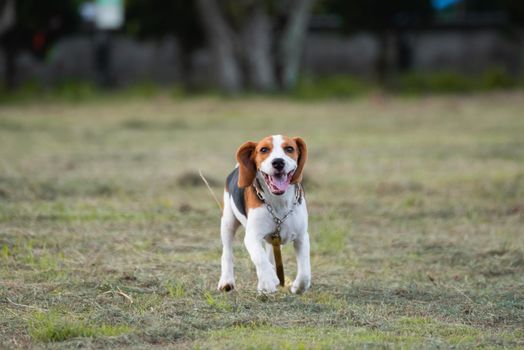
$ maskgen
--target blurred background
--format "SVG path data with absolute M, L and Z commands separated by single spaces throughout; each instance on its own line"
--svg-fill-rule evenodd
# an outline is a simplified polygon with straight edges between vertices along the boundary
M 89 94 L 101 88 L 124 89 L 133 87 L 148 91 L 159 87 L 171 89 L 175 95 L 217 91 L 232 94 L 243 92 L 290 93 L 300 97 L 347 96 L 377 88 L 401 92 L 459 92 L 516 88 L 524 85 L 524 2 L 520 0 L 351 0 L 292 0 L 288 1 L 224 0 L 92 0 L 0 0 L 0 60 L 1 94 L 5 97 L 15 92 L 28 94 L 49 91 L 70 91 L 74 94 Z

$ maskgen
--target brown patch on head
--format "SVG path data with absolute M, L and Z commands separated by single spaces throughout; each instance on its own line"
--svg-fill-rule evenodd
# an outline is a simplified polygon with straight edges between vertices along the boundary
M 273 143 L 273 138 L 272 136 L 268 136 L 258 142 L 254 154 L 254 160 L 256 168 L 257 169 L 261 168 L 260 167 L 262 162 L 270 155 L 272 151 L 274 146 Z
M 297 168 L 291 180 L 292 184 L 300 183 L 302 180 L 302 173 L 308 156 L 306 143 L 302 138 L 298 137 L 291 138 L 296 145 L 297 152 L 298 156 L 297 161 Z
M 253 157 L 257 143 L 253 142 L 246 142 L 240 146 L 236 153 L 236 157 L 239 164 L 239 175 L 238 184 L 239 188 L 243 188 L 247 187 L 251 185 L 256 175 L 256 168 Z
M 240 146 L 240 147 L 237 151 L 237 160 L 239 164 L 239 176 L 238 185 L 241 189 L 251 185 L 256 175 L 256 172 L 262 162 L 270 155 L 273 148 L 272 136 L 268 136 L 257 143 L 255 142 L 247 142 Z
M 295 138 L 291 138 L 286 136 L 282 136 L 283 141 L 281 146 L 286 155 L 291 158 L 298 162 L 298 159 L 300 155 L 300 150 L 296 141 Z

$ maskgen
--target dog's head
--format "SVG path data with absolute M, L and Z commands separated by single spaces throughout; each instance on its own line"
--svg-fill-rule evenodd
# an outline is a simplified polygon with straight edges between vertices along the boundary
M 251 186 L 258 172 L 263 179 L 271 193 L 278 195 L 284 194 L 289 185 L 301 182 L 302 178 L 302 173 L 307 157 L 307 148 L 305 142 L 299 137 L 290 138 L 286 136 L 278 135 L 273 135 L 265 138 L 258 142 L 247 142 L 240 146 L 236 155 L 239 166 L 239 174 L 238 187 L 243 188 Z

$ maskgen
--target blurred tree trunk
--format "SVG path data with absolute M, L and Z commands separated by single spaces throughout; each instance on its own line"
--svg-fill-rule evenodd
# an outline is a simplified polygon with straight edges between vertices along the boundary
M 394 43 L 394 35 L 388 30 L 384 29 L 379 31 L 376 35 L 379 44 L 378 49 L 377 57 L 375 63 L 376 76 L 378 81 L 383 85 L 387 85 L 390 81 L 391 72 L 392 64 L 395 60 L 395 56 L 396 50 Z
M 251 88 L 261 91 L 269 91 L 274 90 L 276 86 L 275 71 L 271 53 L 272 43 L 272 29 L 271 22 L 262 5 L 259 0 L 254 6 L 250 12 L 246 22 L 242 37 L 242 45 L 241 49 L 246 63 L 248 84 Z
M 5 87 L 9 90 L 13 90 L 16 86 L 16 50 L 9 45 L 4 48 L 4 77 Z
M 281 86 L 285 89 L 290 89 L 296 84 L 298 77 L 300 64 L 307 28 L 313 4 L 315 0 L 290 0 L 289 5 L 287 22 L 279 44 L 278 60 L 281 68 L 280 79 Z
M 15 10 L 15 0 L 0 0 L 0 37 L 15 24 L 16 15 Z
M 387 73 L 388 69 L 387 64 L 387 36 L 386 32 L 380 32 L 377 36 L 379 44 L 378 51 L 375 63 L 375 68 L 377 80 L 383 85 L 386 81 Z
M 192 54 L 191 56 L 192 51 L 187 49 L 183 48 L 180 52 L 178 56 L 180 60 L 181 75 L 181 79 L 183 86 L 189 90 L 195 89 L 194 88 L 193 82 L 191 78 L 193 74 L 193 69 Z
M 16 51 L 12 36 L 14 35 L 11 30 L 16 21 L 15 0 L 0 0 L 0 35 L 2 46 L 4 53 L 4 78 L 5 86 L 9 89 L 15 88 L 16 76 Z
M 234 93 L 246 86 L 258 91 L 273 91 L 278 87 L 286 89 L 292 88 L 296 83 L 298 76 L 301 56 L 308 23 L 314 0 L 290 0 L 277 2 L 277 7 L 283 8 L 283 15 L 285 22 L 280 32 L 275 31 L 275 18 L 270 15 L 269 4 L 266 0 L 238 0 L 229 2 L 216 0 L 198 0 L 198 7 L 203 25 L 205 29 L 217 69 L 218 83 L 223 90 L 229 93 Z M 230 10 L 235 7 L 235 11 Z
M 235 53 L 234 33 L 228 25 L 224 17 L 221 13 L 219 6 L 215 0 L 198 0 L 197 4 L 213 55 L 216 66 L 216 72 L 219 86 L 227 93 L 236 93 L 242 88 L 241 79 L 241 72 L 239 63 Z

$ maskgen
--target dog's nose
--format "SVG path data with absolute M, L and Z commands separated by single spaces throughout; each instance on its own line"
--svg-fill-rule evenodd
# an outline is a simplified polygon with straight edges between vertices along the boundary
M 275 169 L 279 171 L 283 170 L 285 166 L 285 162 L 284 159 L 280 158 L 277 158 L 272 161 L 272 165 Z

